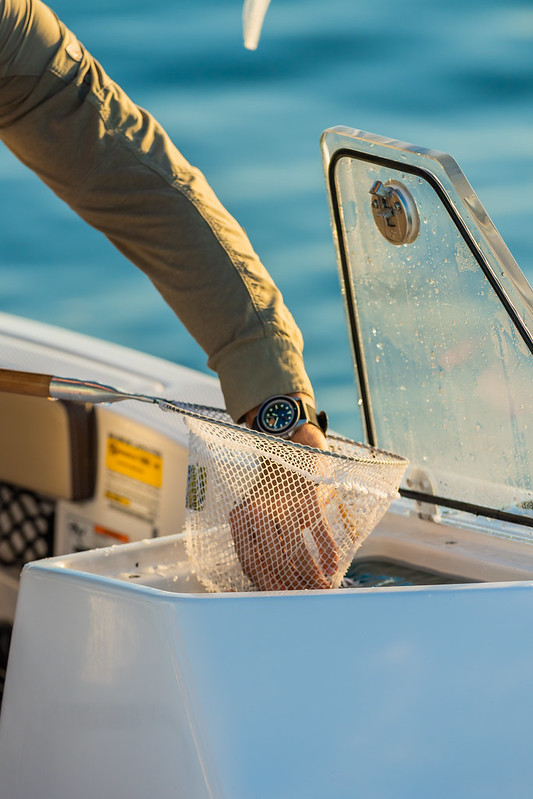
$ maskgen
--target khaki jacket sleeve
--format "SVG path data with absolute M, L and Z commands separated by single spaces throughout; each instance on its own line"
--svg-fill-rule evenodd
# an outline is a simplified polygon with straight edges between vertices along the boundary
M 150 114 L 135 105 L 70 32 L 40 0 L 0 0 L 0 139 L 87 222 L 104 233 L 123 254 L 144 271 L 207 354 L 209 366 L 219 374 L 229 413 L 236 419 L 272 394 L 301 391 L 313 395 L 302 359 L 303 339 L 279 292 L 253 250 L 243 230 L 221 205 L 201 173 L 189 164 Z

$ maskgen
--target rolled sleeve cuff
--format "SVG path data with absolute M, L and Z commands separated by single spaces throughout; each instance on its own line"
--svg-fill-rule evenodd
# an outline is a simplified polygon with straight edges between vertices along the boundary
M 274 335 L 246 342 L 236 342 L 223 349 L 209 360 L 208 365 L 218 373 L 228 412 L 235 421 L 241 420 L 247 412 L 273 395 L 300 392 L 314 396 L 311 384 L 304 367 L 301 350 L 288 338 L 278 335 Z

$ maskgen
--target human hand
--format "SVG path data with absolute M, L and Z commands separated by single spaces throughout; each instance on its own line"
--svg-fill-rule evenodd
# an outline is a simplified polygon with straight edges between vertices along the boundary
M 324 510 L 331 497 L 330 488 L 273 461 L 268 461 L 263 467 L 258 479 L 247 496 L 230 514 L 230 525 L 237 555 L 244 571 L 255 587 L 261 590 L 326 589 L 331 587 L 331 578 L 336 571 L 338 563 L 337 548 Z M 293 438 L 294 442 L 320 449 L 326 449 L 326 440 L 321 430 L 310 423 L 298 428 Z M 317 477 L 320 469 L 318 455 L 315 462 Z

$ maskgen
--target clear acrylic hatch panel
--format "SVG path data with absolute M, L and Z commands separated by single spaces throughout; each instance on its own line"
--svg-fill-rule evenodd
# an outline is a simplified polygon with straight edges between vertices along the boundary
M 377 446 L 398 452 L 410 459 L 409 485 L 441 496 L 483 506 L 523 513 L 533 507 L 530 457 L 533 452 L 533 358 L 438 194 L 429 182 L 418 175 L 346 156 L 337 161 L 335 176 L 351 286 L 356 303 L 360 344 L 367 376 Z M 373 217 L 371 188 L 378 180 L 385 184 L 392 180 L 402 183 L 413 198 L 419 215 L 419 233 L 411 243 L 396 245 L 384 238 Z

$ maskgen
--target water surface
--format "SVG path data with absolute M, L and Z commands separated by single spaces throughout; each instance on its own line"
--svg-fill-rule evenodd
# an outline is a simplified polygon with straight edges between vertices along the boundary
M 307 365 L 317 391 L 319 405 L 328 409 L 334 427 L 350 435 L 360 436 L 353 375 L 331 237 L 318 140 L 323 129 L 340 123 L 452 153 L 461 165 L 526 275 L 533 282 L 531 234 L 533 214 L 533 6 L 524 0 L 449 0 L 442 4 L 408 0 L 397 6 L 349 0 L 273 0 L 257 53 L 242 49 L 239 0 L 94 0 L 90 5 L 77 0 L 58 0 L 52 6 L 135 101 L 154 112 L 187 158 L 203 170 L 222 200 L 242 224 L 279 285 L 305 336 Z M 147 281 L 97 233 L 91 230 L 2 147 L 0 153 L 0 293 L 2 310 L 50 322 L 131 346 L 205 370 L 205 357 Z

